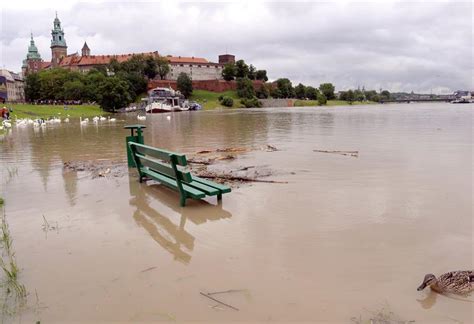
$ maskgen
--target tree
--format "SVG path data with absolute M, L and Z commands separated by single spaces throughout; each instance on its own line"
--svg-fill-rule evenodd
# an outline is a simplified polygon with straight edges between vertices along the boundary
M 148 55 L 145 60 L 144 69 L 144 71 L 143 71 L 145 75 L 148 79 L 154 79 L 158 72 L 158 68 L 157 63 L 158 59 L 155 59 L 153 56 L 149 55 Z
M 121 68 L 121 66 L 117 59 L 114 56 L 109 62 L 107 69 L 112 72 L 118 72 Z
M 168 59 L 164 57 L 160 57 L 155 60 L 156 63 L 157 73 L 160 77 L 160 79 L 164 80 L 166 76 L 170 71 L 170 65 Z
M 382 90 L 380 94 L 381 100 L 390 100 L 391 95 L 389 91 L 387 90 Z
M 234 80 L 235 76 L 235 65 L 232 63 L 227 63 L 224 67 L 222 71 L 222 75 L 224 79 L 224 80 L 229 81 Z
M 294 88 L 293 90 L 292 84 L 290 80 L 286 78 L 281 78 L 276 81 L 277 83 L 277 87 L 279 90 L 280 94 L 280 98 L 289 98 L 293 97 L 294 93 Z
M 318 103 L 318 105 L 325 105 L 327 103 L 327 99 L 325 95 L 322 93 L 318 93 L 317 97 Z
M 243 78 L 239 78 L 237 81 L 237 95 L 241 98 L 246 98 L 250 99 L 254 97 L 255 97 L 255 92 L 254 90 L 252 81 L 247 77 Z
M 180 73 L 177 79 L 177 89 L 187 98 L 191 95 L 193 90 L 192 82 L 191 78 L 185 73 L 184 72 Z
M 85 75 L 84 82 L 84 91 L 82 101 L 97 102 L 100 100 L 101 95 L 99 91 L 99 87 L 105 80 L 107 78 L 106 75 L 97 70 L 92 69 Z
M 250 63 L 248 70 L 248 78 L 251 80 L 255 80 L 256 78 L 256 68 L 251 64 Z
M 354 91 L 352 90 L 348 90 L 346 93 L 346 99 L 351 105 L 355 99 Z
M 265 99 L 269 97 L 270 93 L 269 89 L 266 83 L 264 83 L 257 89 L 256 94 L 257 98 L 261 99 Z
M 378 101 L 376 100 L 378 96 L 376 91 L 374 90 L 367 90 L 365 91 L 364 92 L 364 93 L 366 100 L 373 101 Z
M 362 91 L 358 89 L 356 90 L 354 90 L 354 96 L 356 101 L 363 101 L 365 100 L 365 96 L 363 92 L 364 91 Z
M 311 100 L 317 100 L 317 99 L 319 92 L 317 89 L 311 86 L 307 86 L 305 90 L 305 94 L 306 98 L 310 99 Z
M 306 88 L 303 84 L 299 83 L 295 88 L 295 95 L 297 99 L 305 99 L 306 97 Z
M 85 92 L 85 87 L 83 83 L 79 80 L 75 80 L 73 81 L 69 81 L 65 82 L 63 87 L 64 89 L 64 98 L 62 99 L 71 100 L 83 100 L 83 99 Z
M 129 93 L 128 83 L 126 81 L 114 76 L 110 77 L 107 77 L 104 81 L 99 87 L 99 91 L 101 94 L 99 101 L 100 106 L 107 111 L 114 111 L 122 107 L 125 107 L 133 101 Z
M 249 73 L 249 69 L 248 65 L 243 61 L 245 60 L 238 60 L 235 64 L 235 77 L 238 78 L 243 78 L 248 77 Z
M 227 107 L 232 107 L 233 105 L 233 100 L 232 98 L 227 96 L 222 96 L 224 97 L 220 97 L 219 100 L 221 104 Z
M 26 100 L 31 101 L 37 100 L 41 98 L 41 85 L 38 73 L 27 74 L 25 81 L 25 92 Z
M 277 87 L 271 87 L 270 94 L 271 97 L 274 98 L 282 98 L 282 94 L 279 88 Z
M 262 107 L 262 103 L 256 98 L 255 97 L 251 98 L 244 98 L 240 100 L 240 103 L 246 107 L 247 108 L 258 108 Z
M 321 92 L 325 95 L 328 100 L 335 99 L 335 93 L 334 95 L 335 87 L 331 84 L 333 83 L 323 83 L 322 85 L 321 83 L 319 88 Z
M 268 81 L 267 72 L 266 70 L 257 70 L 255 73 L 256 80 L 261 80 L 265 82 Z

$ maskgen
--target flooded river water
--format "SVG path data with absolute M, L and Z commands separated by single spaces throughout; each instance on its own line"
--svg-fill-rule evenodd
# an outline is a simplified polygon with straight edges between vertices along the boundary
M 124 138 L 128 133 L 122 126 L 137 123 L 135 115 L 119 116 L 115 124 L 106 122 L 81 126 L 78 120 L 38 129 L 32 127 L 14 128 L 0 143 L 1 189 L 17 262 L 21 270 L 19 278 L 28 291 L 28 306 L 15 319 L 30 323 L 37 320 L 42 322 L 161 321 L 197 321 L 221 323 L 235 321 L 294 321 L 352 323 L 388 314 L 394 318 L 425 323 L 474 323 L 473 298 L 454 298 L 416 290 L 426 273 L 440 274 L 448 271 L 473 269 L 472 106 L 444 104 L 398 104 L 327 108 L 257 109 L 182 113 L 146 116 L 145 144 L 185 153 L 228 147 L 244 147 L 250 149 L 233 160 L 220 162 L 227 167 L 260 166 L 274 171 L 269 179 L 289 182 L 241 184 L 223 197 L 222 205 L 216 205 L 214 197 L 202 202 L 190 201 L 185 208 L 179 208 L 178 193 L 153 185 L 139 184 L 134 169 L 121 175 L 93 178 L 82 172 L 63 172 L 63 162 L 111 160 L 126 164 Z M 235 310 L 215 303 L 199 293 L 237 290 L 212 296 L 239 309 Z M 358 157 L 316 152 L 312 150 L 340 150 L 359 151 Z M 268 152 L 259 148 L 267 144 L 277 147 L 278 151 Z

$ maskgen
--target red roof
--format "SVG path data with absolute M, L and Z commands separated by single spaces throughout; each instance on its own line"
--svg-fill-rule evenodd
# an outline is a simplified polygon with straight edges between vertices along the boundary
M 207 59 L 204 58 L 192 57 L 172 56 L 168 55 L 167 58 L 168 59 L 170 63 L 200 63 L 204 64 L 209 63 Z
M 111 60 L 115 58 L 119 63 L 124 62 L 128 60 L 134 55 L 146 55 L 159 56 L 158 52 L 147 52 L 145 53 L 122 54 L 118 55 L 100 55 L 80 56 L 76 54 L 69 55 L 65 57 L 60 61 L 59 66 L 63 67 L 72 66 L 105 65 L 109 64 Z M 168 55 L 166 57 L 171 64 L 182 64 L 186 63 L 191 64 L 211 64 L 206 58 L 174 56 Z

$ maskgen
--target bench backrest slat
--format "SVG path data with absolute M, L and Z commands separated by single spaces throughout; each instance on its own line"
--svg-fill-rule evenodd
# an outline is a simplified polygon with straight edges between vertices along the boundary
M 139 153 L 135 153 L 136 157 L 139 158 L 142 165 L 151 169 L 159 173 L 164 174 L 170 177 L 174 178 L 176 177 L 175 172 L 171 166 L 167 164 L 162 163 L 152 158 Z M 180 180 L 188 183 L 192 181 L 192 177 L 190 172 L 177 170 L 177 174 Z
M 172 155 L 176 156 L 176 161 L 178 165 L 183 166 L 187 166 L 187 161 L 185 155 L 165 150 L 153 148 L 139 143 L 129 142 L 129 145 L 133 146 L 137 152 L 143 155 L 147 155 L 160 160 L 170 163 Z

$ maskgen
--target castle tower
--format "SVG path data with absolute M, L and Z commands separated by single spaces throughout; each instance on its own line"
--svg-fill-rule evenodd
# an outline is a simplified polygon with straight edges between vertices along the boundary
M 66 42 L 64 36 L 64 32 L 61 27 L 61 23 L 57 16 L 57 12 L 54 21 L 54 27 L 51 33 L 52 37 L 51 43 L 52 59 L 51 63 L 53 67 L 58 67 L 59 63 L 63 57 L 67 56 L 67 47 Z
M 90 56 L 90 50 L 86 42 L 85 42 L 82 48 L 82 56 Z
M 42 64 L 40 63 L 44 60 L 42 60 L 34 41 L 33 36 L 31 33 L 31 39 L 26 58 L 23 62 L 22 69 L 23 75 L 28 75 L 26 74 L 38 72 L 42 68 Z

